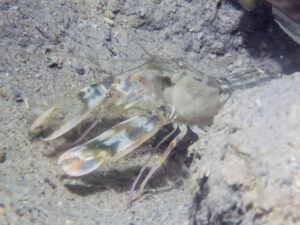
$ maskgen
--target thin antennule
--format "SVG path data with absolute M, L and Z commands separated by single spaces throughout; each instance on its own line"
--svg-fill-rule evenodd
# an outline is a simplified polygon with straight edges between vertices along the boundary
M 156 56 L 155 56 L 148 51 L 146 49 L 140 42 L 137 38 L 133 33 L 129 34 L 131 35 L 133 39 L 136 43 L 143 51 L 143 52 L 151 58 L 156 58 Z
M 146 61 L 144 62 L 143 63 L 139 65 L 129 69 L 113 75 L 115 76 L 119 76 L 129 72 L 133 71 L 137 69 L 139 69 L 144 66 L 148 64 L 148 58 L 140 58 L 138 59 L 129 59 L 129 60 L 127 59 L 113 60 L 115 62 L 124 62 L 133 61 L 142 60 Z M 88 59 L 95 64 L 101 68 L 101 66 L 98 61 L 93 58 L 89 53 L 88 55 Z M 97 58 L 104 61 L 109 61 L 109 59 L 101 58 Z
M 158 70 L 170 72 L 174 72 L 173 71 L 168 65 L 172 64 L 171 63 L 170 60 L 168 60 L 165 58 L 160 57 L 156 55 L 151 54 L 141 43 L 133 33 L 129 34 L 131 35 L 134 41 L 142 50 L 148 57 L 147 59 L 146 57 L 144 64 L 143 62 L 142 66 L 146 65 L 150 69 L 154 70 Z
M 170 60 L 172 59 L 166 60 L 168 59 L 164 58 L 151 54 L 141 43 L 133 33 L 131 33 L 131 35 L 138 46 L 142 49 L 145 54 L 149 56 L 149 58 L 146 58 L 146 59 L 145 63 L 141 65 L 141 67 L 147 64 L 149 69 L 158 70 L 169 72 L 173 72 L 175 71 L 168 66 L 172 64 L 172 62 L 177 62 L 178 59 Z M 190 65 L 185 62 L 184 61 L 184 65 L 188 68 L 184 68 L 192 72 L 201 75 L 199 76 L 204 76 L 203 72 L 200 72 L 202 71 L 196 69 Z
M 135 59 L 115 59 L 112 61 L 117 62 L 143 61 L 142 63 L 136 66 L 124 71 L 122 71 L 116 74 L 113 75 L 115 76 L 119 76 L 138 69 L 145 67 L 148 69 L 169 72 L 174 72 L 172 68 L 171 69 L 169 65 L 172 63 L 171 61 L 161 57 L 152 54 L 145 48 L 134 34 L 130 32 L 130 35 L 134 41 L 142 50 L 146 56 L 147 57 Z M 88 60 L 92 62 L 101 68 L 103 67 L 100 65 L 98 60 L 107 61 L 111 60 L 110 59 L 104 58 L 99 58 L 95 59 L 94 57 L 89 54 L 87 54 L 87 55 Z M 128 31 L 125 32 L 128 34 Z

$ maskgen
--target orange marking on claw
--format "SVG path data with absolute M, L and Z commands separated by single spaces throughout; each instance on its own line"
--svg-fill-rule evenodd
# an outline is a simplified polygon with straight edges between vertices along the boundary
M 81 166 L 82 166 L 83 162 L 82 160 L 76 160 L 71 163 L 67 165 L 63 166 L 64 171 L 68 172 L 66 173 L 71 173 L 75 171 L 78 171 Z

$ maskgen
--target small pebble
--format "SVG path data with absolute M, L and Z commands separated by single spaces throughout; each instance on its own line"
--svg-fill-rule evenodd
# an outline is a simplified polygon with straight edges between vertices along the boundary
M 20 91 L 14 87 L 12 85 L 11 89 L 15 97 L 16 102 L 19 102 L 17 103 L 22 102 L 24 101 L 24 100 Z
M 72 220 L 70 218 L 69 220 L 68 218 L 65 222 L 66 225 L 72 225 L 76 223 Z
M 57 188 L 56 187 L 56 186 L 49 178 L 45 178 L 44 181 L 46 183 L 53 189 Z
M 6 99 L 7 98 L 8 98 L 10 92 L 9 88 L 5 87 L 1 87 L 3 88 L 0 88 L 0 98 Z
M 104 37 L 106 41 L 111 41 L 112 35 L 111 30 L 107 30 L 107 28 L 104 32 Z
M 1 152 L 0 155 L 0 163 L 4 163 L 6 159 L 6 153 L 5 152 Z
M 144 18 L 146 15 L 146 9 L 144 7 L 140 9 L 139 14 L 140 18 Z
M 0 9 L 4 10 L 8 10 L 10 8 L 10 4 L 8 0 L 7 2 L 2 3 Z
M 21 97 L 17 97 L 19 98 L 16 98 L 16 102 L 19 103 L 23 102 L 25 100 Z
M 52 49 L 50 48 L 46 48 L 45 50 L 45 54 L 48 54 L 52 52 Z
M 291 179 L 287 178 L 283 178 L 281 184 L 283 185 L 287 185 L 288 186 L 292 184 L 293 183 Z
M 91 27 L 95 30 L 99 29 L 98 28 L 98 25 L 94 23 L 95 24 L 91 24 Z
M 63 202 L 62 201 L 58 201 L 57 204 L 58 206 L 62 206 L 63 204 Z
M 5 205 L 2 203 L 0 203 L 0 216 L 5 216 L 6 209 L 5 211 Z
M 243 64 L 242 60 L 238 59 L 240 60 L 236 60 L 234 63 L 234 66 L 239 67 L 241 67 Z
M 61 63 L 54 62 L 47 65 L 47 66 L 52 69 L 54 68 L 61 69 L 63 68 L 63 64 Z
M 111 11 L 105 11 L 104 16 L 110 19 L 114 19 L 115 18 L 115 14 Z
M 76 68 L 75 71 L 80 75 L 84 75 L 85 73 L 85 72 L 84 68 Z
M 23 39 L 19 41 L 18 45 L 25 48 L 28 47 L 29 44 L 28 41 L 27 41 Z
M 114 21 L 112 19 L 105 17 L 104 18 L 104 22 L 108 23 L 109 25 L 114 26 Z

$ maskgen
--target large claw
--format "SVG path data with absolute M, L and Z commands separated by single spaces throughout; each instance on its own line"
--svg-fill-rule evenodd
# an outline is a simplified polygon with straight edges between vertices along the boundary
M 58 161 L 58 164 L 64 164 L 62 168 L 66 174 L 70 175 L 75 177 L 80 176 L 87 174 L 91 172 L 101 165 L 105 161 L 105 157 L 103 156 L 97 157 L 95 158 L 91 157 L 87 157 L 81 152 L 87 149 L 83 146 L 78 146 L 66 152 L 62 155 L 60 157 Z
M 48 141 L 58 138 L 69 131 L 75 127 L 85 119 L 87 118 L 90 112 L 103 102 L 104 99 L 107 91 L 105 87 L 102 85 L 94 84 L 92 85 L 84 88 L 76 95 L 79 100 L 83 105 L 83 110 L 77 115 L 69 121 L 62 125 L 59 129 L 55 131 L 48 137 L 43 140 Z M 51 113 L 57 107 L 53 108 L 53 107 L 46 111 L 47 112 L 51 110 Z M 45 114 L 44 112 L 40 118 Z
M 52 114 L 55 109 L 60 105 L 58 104 L 56 104 L 41 114 L 35 121 L 30 128 L 30 131 L 33 131 L 45 123 L 45 121 L 49 119 L 49 118 Z
M 76 116 L 76 117 L 69 121 L 57 130 L 51 134 L 51 135 L 44 139 L 46 141 L 50 141 L 55 139 L 61 136 L 78 125 L 78 124 L 86 118 L 89 113 L 90 112 L 86 112 L 86 113 Z

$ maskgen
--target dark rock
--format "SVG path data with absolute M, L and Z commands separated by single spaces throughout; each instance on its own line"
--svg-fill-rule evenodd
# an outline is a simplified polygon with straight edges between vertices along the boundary
M 80 75 L 84 75 L 85 73 L 85 72 L 84 68 L 76 68 L 75 71 Z
M 1 152 L 0 155 L 0 163 L 4 163 L 6 160 L 6 153 L 5 152 Z

